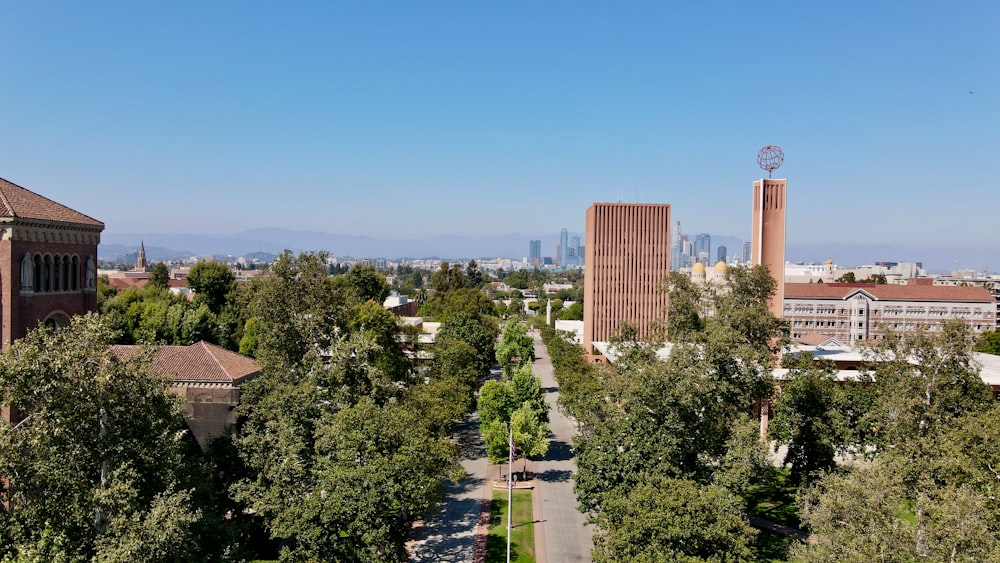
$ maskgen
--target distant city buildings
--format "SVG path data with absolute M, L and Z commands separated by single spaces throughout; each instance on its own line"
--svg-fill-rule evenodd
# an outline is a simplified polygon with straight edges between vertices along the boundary
M 557 255 L 556 264 L 561 267 L 565 268 L 567 266 L 569 249 L 569 238 L 567 229 L 563 228 L 560 234 L 560 242 L 557 248 Z
M 717 262 L 723 262 L 723 263 L 727 262 L 727 247 L 724 245 L 720 245 L 717 250 Z
M 542 262 L 541 259 L 541 240 L 529 240 L 529 257 L 528 262 L 529 266 L 540 266 Z
M 706 265 L 711 254 L 711 236 L 707 233 L 701 233 L 696 236 L 694 244 L 694 255 L 696 260 Z

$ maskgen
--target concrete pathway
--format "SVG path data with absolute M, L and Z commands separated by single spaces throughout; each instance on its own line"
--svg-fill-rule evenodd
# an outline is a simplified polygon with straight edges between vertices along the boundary
M 468 475 L 457 484 L 448 483 L 446 487 L 446 498 L 442 511 L 427 520 L 417 534 L 417 539 L 410 543 L 411 561 L 422 562 L 468 563 L 476 560 L 477 536 L 481 537 L 479 550 L 485 550 L 485 532 L 484 525 L 488 525 L 489 515 L 489 500 L 492 487 L 487 478 L 489 466 L 484 446 L 480 436 L 478 414 L 472 413 L 456 428 L 456 437 L 461 449 L 461 464 Z M 482 521 L 485 507 L 485 522 Z
M 573 476 L 577 469 L 571 449 L 572 440 L 577 434 L 575 421 L 564 415 L 557 409 L 558 389 L 549 355 L 538 334 L 534 334 L 536 360 L 533 365 L 534 373 L 541 378 L 546 400 L 550 407 L 549 424 L 553 433 L 548 453 L 543 460 L 535 462 L 535 518 L 540 521 L 535 527 L 536 547 L 536 560 L 540 563 L 547 562 L 556 563 L 591 562 L 592 529 L 585 525 L 585 517 L 577 508 L 577 502 L 573 487 Z

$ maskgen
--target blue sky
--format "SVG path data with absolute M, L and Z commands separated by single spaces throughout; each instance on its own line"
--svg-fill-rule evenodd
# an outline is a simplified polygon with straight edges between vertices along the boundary
M 749 236 L 751 181 L 761 175 L 754 158 L 761 145 L 782 145 L 787 162 L 774 176 L 789 178 L 788 242 L 964 244 L 1000 240 L 996 211 L 1000 140 L 1000 2 L 911 2 L 42 2 L 1 1 L 0 11 L 0 176 L 103 220 L 109 233 L 152 232 L 227 233 L 263 226 L 398 238 L 447 234 L 550 234 L 563 227 L 582 232 L 586 206 L 595 201 L 668 202 L 686 231 Z

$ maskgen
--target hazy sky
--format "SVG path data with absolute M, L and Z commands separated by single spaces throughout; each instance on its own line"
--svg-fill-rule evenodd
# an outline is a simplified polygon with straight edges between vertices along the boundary
M 863 243 L 1000 241 L 996 188 L 1000 163 L 1000 2 L 797 2 L 256 2 L 0 2 L 0 176 L 103 220 L 109 232 L 231 233 L 260 225 L 392 238 L 444 234 L 551 234 L 563 227 L 582 232 L 586 206 L 595 201 L 668 202 L 686 231 L 748 237 L 752 180 L 762 175 L 754 156 L 765 143 L 783 146 L 787 162 L 774 176 L 789 178 L 788 241 Z

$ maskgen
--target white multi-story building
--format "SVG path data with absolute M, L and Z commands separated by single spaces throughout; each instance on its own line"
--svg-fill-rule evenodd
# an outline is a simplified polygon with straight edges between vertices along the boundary
M 959 320 L 968 324 L 975 334 L 997 329 L 997 304 L 989 291 L 982 287 L 934 285 L 931 278 L 914 278 L 906 285 L 887 284 L 785 283 L 782 318 L 789 322 L 792 340 L 797 340 L 810 335 L 826 335 L 848 343 L 880 338 L 883 331 L 911 332 L 924 325 L 931 331 L 940 331 L 946 321 Z

